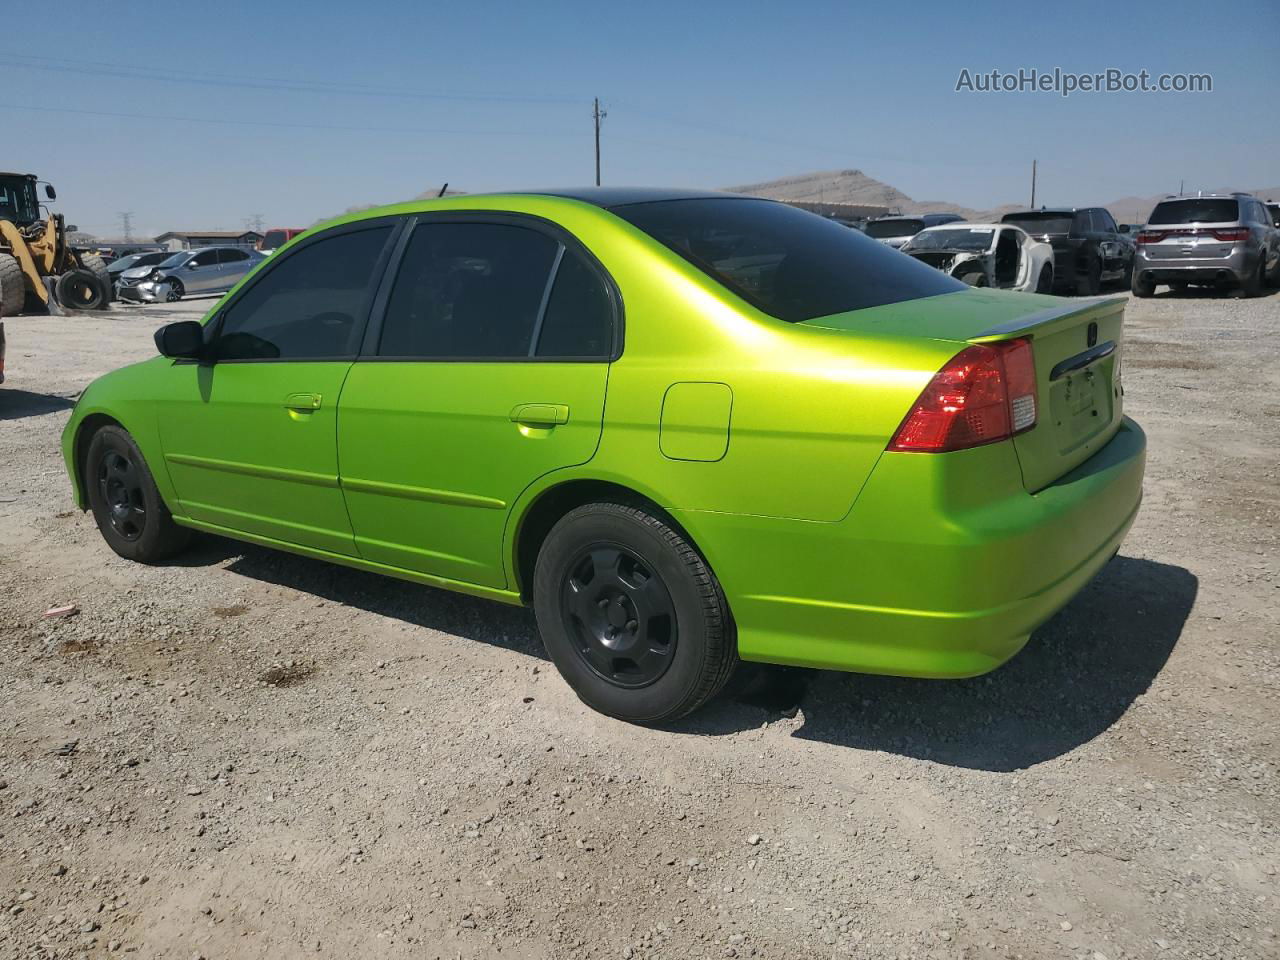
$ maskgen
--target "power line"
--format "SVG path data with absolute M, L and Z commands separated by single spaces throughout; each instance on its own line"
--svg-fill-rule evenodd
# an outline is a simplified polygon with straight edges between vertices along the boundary
M 312 124 L 276 120 L 260 121 L 253 120 L 174 116 L 107 111 L 0 103 L 0 109 L 26 110 L 43 113 L 52 112 L 112 118 L 274 128 L 285 128 L 351 132 L 402 133 L 432 136 L 445 135 L 476 136 L 574 138 L 580 137 L 579 133 L 544 130 L 531 131 L 450 129 L 434 127 L 430 129 L 379 126 Z
M 145 81 L 322 94 L 398 99 L 507 103 L 580 104 L 581 98 L 545 96 L 479 91 L 449 91 L 429 92 L 400 88 L 269 77 L 235 76 L 213 73 L 174 72 L 128 64 L 37 56 L 0 51 L 0 61 L 24 69 Z
M 261 213 L 255 213 L 244 218 L 243 222 L 246 229 L 260 234 L 263 232 L 264 220 L 264 215 Z

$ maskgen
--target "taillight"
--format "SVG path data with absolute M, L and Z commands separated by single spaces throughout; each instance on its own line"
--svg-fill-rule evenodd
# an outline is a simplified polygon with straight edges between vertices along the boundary
M 1249 232 L 1248 228 L 1229 228 L 1227 229 L 1216 229 L 1209 231 L 1217 240 L 1225 242 L 1246 242 L 1249 238 Z
M 1163 239 L 1166 233 L 1159 231 L 1148 231 L 1144 230 L 1139 232 L 1136 239 L 1136 244 L 1160 243 Z
M 950 360 L 930 381 L 896 432 L 886 449 L 901 452 L 945 452 L 965 449 L 1003 440 L 1033 427 L 1037 419 L 1036 380 L 1032 347 L 1030 339 L 1020 339 L 967 347 Z

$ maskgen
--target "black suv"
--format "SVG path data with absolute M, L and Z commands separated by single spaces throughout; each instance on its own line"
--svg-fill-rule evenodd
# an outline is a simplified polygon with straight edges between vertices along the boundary
M 1035 238 L 1049 242 L 1053 246 L 1055 292 L 1097 295 L 1103 283 L 1111 281 L 1123 282 L 1127 288 L 1130 283 L 1134 260 L 1135 245 L 1132 239 L 1118 227 L 1113 217 L 1105 208 L 1042 208 L 1005 214 L 1002 221 L 1019 227 Z

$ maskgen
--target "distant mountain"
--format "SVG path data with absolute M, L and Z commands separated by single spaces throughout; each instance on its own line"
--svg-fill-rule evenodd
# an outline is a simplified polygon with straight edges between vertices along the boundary
M 766 182 L 724 188 L 730 192 L 775 199 L 865 204 L 899 208 L 905 215 L 938 212 L 954 212 L 973 222 L 998 220 L 1005 213 L 1025 208 L 1023 204 L 1007 204 L 991 209 L 982 210 L 944 201 L 915 200 L 896 188 L 873 178 L 858 170 L 821 171 L 782 178 Z M 1165 192 L 1144 197 L 1130 196 L 1100 204 L 1108 209 L 1119 222 L 1144 222 L 1155 204 L 1166 197 Z M 1261 199 L 1280 200 L 1280 187 L 1247 190 Z M 1202 191 L 1206 193 L 1229 193 L 1238 187 L 1228 187 Z M 1097 201 L 1080 201 L 1081 206 Z
M 1019 207 L 1010 205 L 990 210 L 979 210 L 948 202 L 931 200 L 917 201 L 896 188 L 873 178 L 859 170 L 848 169 L 835 171 L 822 171 L 753 184 L 724 188 L 730 192 L 775 199 L 875 205 L 899 209 L 905 214 L 954 212 L 973 222 L 994 218 Z

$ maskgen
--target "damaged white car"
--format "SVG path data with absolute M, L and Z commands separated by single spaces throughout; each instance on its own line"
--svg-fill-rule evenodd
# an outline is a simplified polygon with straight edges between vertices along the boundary
M 963 223 L 931 227 L 918 233 L 902 246 L 902 252 L 935 267 L 972 286 L 991 287 L 1027 292 L 1048 293 L 1052 291 L 1054 274 L 1053 249 L 1049 243 L 1037 241 L 1021 229 L 1007 224 L 975 224 Z

